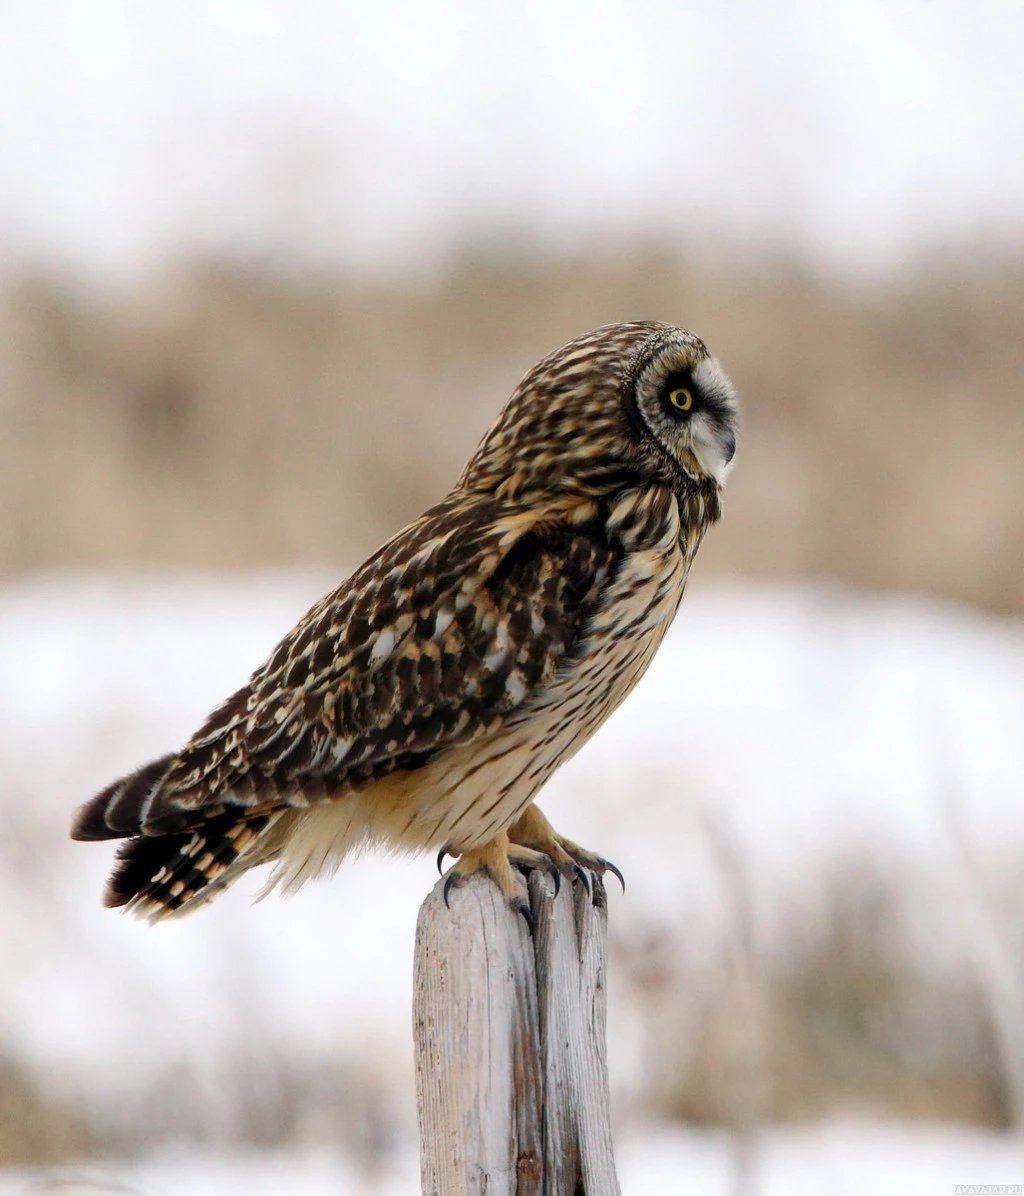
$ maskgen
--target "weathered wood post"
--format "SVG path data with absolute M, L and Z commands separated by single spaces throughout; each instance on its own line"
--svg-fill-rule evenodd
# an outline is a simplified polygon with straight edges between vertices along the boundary
M 479 874 L 450 894 L 451 910 L 445 908 L 440 881 L 421 907 L 416 934 L 414 1020 L 423 1196 L 620 1196 L 613 1159 L 605 1046 L 607 912 L 604 885 L 595 878 L 593 900 L 582 885 L 563 883 L 556 899 L 551 878 L 533 871 L 528 882 L 536 930 L 532 937 L 523 917 L 508 908 L 494 883 Z

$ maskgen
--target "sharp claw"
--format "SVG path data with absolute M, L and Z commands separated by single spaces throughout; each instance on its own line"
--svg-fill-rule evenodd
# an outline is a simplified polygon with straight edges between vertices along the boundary
M 625 883 L 624 878 L 620 870 L 612 863 L 606 860 L 603 863 L 606 869 L 615 875 L 619 882 L 623 893 L 625 892 Z
M 535 934 L 535 921 L 529 903 L 522 899 L 518 899 L 515 903 L 515 907 L 524 918 L 527 923 L 531 936 Z
M 437 867 L 439 874 L 443 874 L 443 861 L 448 854 L 449 854 L 448 845 L 446 845 L 439 850 L 437 857 Z
M 557 867 L 553 867 L 551 872 L 554 882 L 554 897 L 557 898 L 560 892 L 561 878 L 561 873 Z
M 457 873 L 453 871 L 448 876 L 445 881 L 443 888 L 443 896 L 446 907 L 450 909 L 450 905 L 449 896 L 451 889 L 457 885 L 459 878 Z
M 592 895 L 592 886 L 589 874 L 582 866 L 574 862 L 573 867 L 576 878 L 579 879 L 589 895 Z

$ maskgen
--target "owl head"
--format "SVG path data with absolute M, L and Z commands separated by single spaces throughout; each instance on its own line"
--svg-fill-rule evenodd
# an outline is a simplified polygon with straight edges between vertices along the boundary
M 460 484 L 497 489 L 509 495 L 535 489 L 599 494 L 623 485 L 659 484 L 681 489 L 720 489 L 735 453 L 739 404 L 732 384 L 698 337 L 680 327 L 646 321 L 607 325 L 574 340 L 548 356 L 527 373 L 465 469 Z

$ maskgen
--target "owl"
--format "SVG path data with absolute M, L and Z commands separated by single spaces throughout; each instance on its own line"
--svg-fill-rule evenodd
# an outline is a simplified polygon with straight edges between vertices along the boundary
M 600 327 L 547 356 L 525 375 L 448 495 L 387 542 L 344 582 L 309 611 L 240 689 L 218 707 L 185 746 L 116 781 L 79 809 L 71 834 L 76 840 L 123 839 L 104 900 L 154 920 L 195 909 L 255 865 L 274 864 L 266 888 L 291 892 L 313 877 L 330 873 L 358 846 L 437 851 L 455 857 L 444 892 L 477 870 L 487 871 L 513 906 L 528 914 L 520 870 L 535 868 L 582 881 L 613 866 L 556 832 L 533 801 L 546 780 L 589 739 L 643 676 L 678 608 L 692 561 L 707 528 L 720 517 L 720 490 L 735 452 L 738 410 L 734 388 L 700 339 L 680 328 L 653 321 Z

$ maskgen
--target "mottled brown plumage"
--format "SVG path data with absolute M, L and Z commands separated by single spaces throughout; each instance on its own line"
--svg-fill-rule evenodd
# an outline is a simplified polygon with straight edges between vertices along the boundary
M 518 890 L 508 860 L 532 866 L 550 861 L 568 876 L 577 863 L 600 868 L 604 862 L 556 835 L 530 802 L 547 777 L 590 736 L 641 677 L 677 609 L 691 561 L 706 528 L 718 518 L 720 486 L 735 445 L 736 402 L 727 380 L 696 336 L 668 325 L 644 322 L 603 327 L 548 356 L 526 375 L 449 495 L 398 534 L 309 612 L 241 689 L 216 709 L 187 745 L 111 785 L 81 808 L 72 833 L 80 839 L 125 838 L 106 901 L 154 917 L 193 908 L 256 863 L 277 862 L 271 882 L 288 889 L 337 864 L 348 850 L 366 841 L 414 849 L 443 847 L 463 857 L 453 875 L 486 866 L 514 901 Z

